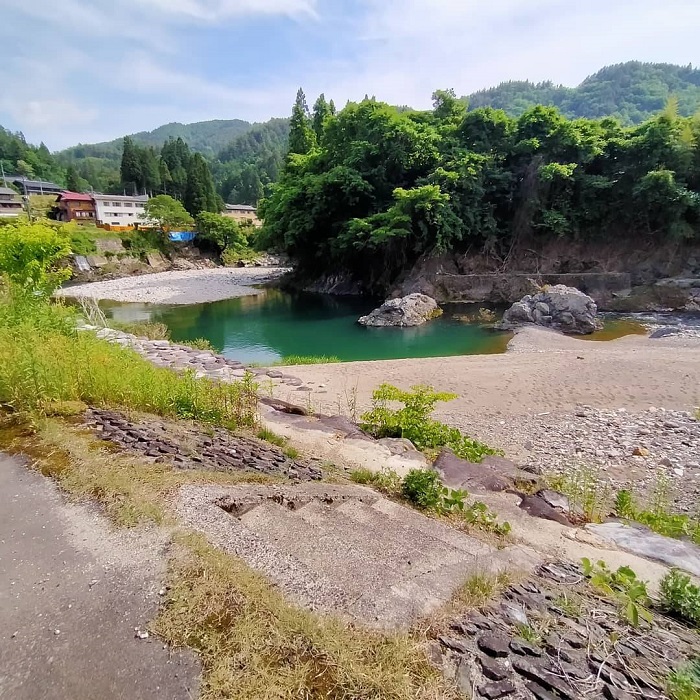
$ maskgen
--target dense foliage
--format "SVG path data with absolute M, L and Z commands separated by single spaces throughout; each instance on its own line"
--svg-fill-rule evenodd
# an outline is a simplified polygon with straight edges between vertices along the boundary
M 603 239 L 615 236 L 690 239 L 700 235 L 700 119 L 679 117 L 673 100 L 659 116 L 635 128 L 623 128 L 614 118 L 568 120 L 553 107 L 535 106 L 516 119 L 490 107 L 468 111 L 452 91 L 437 91 L 432 112 L 402 111 L 373 99 L 346 106 L 339 114 L 326 116 L 319 139 L 314 134 L 310 115 L 298 128 L 300 138 L 290 139 L 290 154 L 279 182 L 261 208 L 264 241 L 289 251 L 308 274 L 346 270 L 376 287 L 386 283 L 423 253 L 455 249 L 480 249 L 503 259 L 516 248 L 531 245 L 544 238 Z
M 59 184 L 65 184 L 66 173 L 64 169 L 51 154 L 45 144 L 34 146 L 27 143 L 24 136 L 21 132 L 13 133 L 0 126 L 0 163 L 6 175 L 17 175 L 51 181 L 55 181 Z M 0 180 L 0 186 L 4 185 Z
M 626 125 L 638 124 L 652 117 L 663 108 L 670 97 L 675 96 L 679 103 L 679 114 L 689 116 L 700 110 L 700 70 L 691 67 L 630 61 L 626 63 L 608 66 L 587 78 L 578 87 L 570 88 L 549 82 L 535 83 L 528 81 L 509 81 L 492 88 L 479 91 L 465 98 L 471 109 L 488 106 L 506 111 L 509 115 L 518 117 L 535 105 L 555 106 L 565 115 L 571 118 L 600 118 L 613 115 Z

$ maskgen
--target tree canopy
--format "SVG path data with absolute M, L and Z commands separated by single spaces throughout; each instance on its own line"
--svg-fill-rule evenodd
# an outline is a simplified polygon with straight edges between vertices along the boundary
M 183 228 L 190 228 L 193 224 L 193 219 L 181 203 L 168 195 L 158 195 L 149 199 L 144 206 L 144 219 L 146 223 L 155 222 L 163 234 L 168 233 L 173 230 L 177 230 Z
M 308 273 L 348 270 L 369 284 L 385 284 L 422 254 L 447 250 L 483 250 L 504 258 L 514 247 L 534 244 L 539 238 L 556 237 L 584 240 L 644 236 L 655 240 L 700 238 L 700 118 L 681 117 L 673 99 L 661 114 L 637 127 L 624 128 L 615 119 L 568 119 L 555 108 L 538 105 L 516 118 L 489 107 L 467 111 L 452 91 L 435 91 L 433 111 L 400 110 L 371 98 L 349 104 L 336 115 L 324 115 L 322 132 L 305 154 L 290 150 L 279 182 L 259 209 L 265 221 L 261 239 L 290 253 Z

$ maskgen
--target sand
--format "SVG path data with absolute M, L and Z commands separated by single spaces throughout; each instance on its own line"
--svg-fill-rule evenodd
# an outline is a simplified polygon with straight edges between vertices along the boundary
M 283 268 L 222 268 L 165 272 L 78 285 L 63 288 L 57 292 L 57 296 L 72 297 L 89 297 L 99 300 L 183 305 L 218 301 L 230 298 L 259 294 L 259 290 L 253 287 L 279 278 L 287 270 Z
M 628 336 L 614 341 L 598 342 L 567 337 L 545 329 L 525 328 L 515 335 L 506 354 L 362 362 L 290 367 L 284 369 L 314 388 L 306 402 L 322 412 L 359 415 L 370 403 L 372 390 L 384 381 L 406 388 L 416 384 L 430 384 L 440 390 L 458 394 L 458 399 L 437 406 L 436 417 L 505 450 L 513 457 L 521 453 L 529 417 L 545 414 L 573 413 L 582 404 L 600 408 L 623 408 L 629 411 L 641 411 L 651 406 L 690 411 L 700 405 L 700 339 L 673 337 L 653 340 L 643 336 Z M 294 391 L 278 388 L 279 398 L 300 402 Z

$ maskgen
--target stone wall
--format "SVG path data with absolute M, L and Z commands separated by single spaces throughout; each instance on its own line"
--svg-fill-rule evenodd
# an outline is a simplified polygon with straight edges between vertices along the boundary
M 612 273 L 582 273 L 537 275 L 530 273 L 507 273 L 457 274 L 439 274 L 426 284 L 432 288 L 433 295 L 439 303 L 462 302 L 512 303 L 535 291 L 535 285 L 554 285 L 561 284 L 579 289 L 593 298 L 602 309 L 608 307 L 614 298 L 629 295 L 631 287 L 631 277 L 629 273 L 610 272 Z M 432 292 L 421 290 L 428 294 Z

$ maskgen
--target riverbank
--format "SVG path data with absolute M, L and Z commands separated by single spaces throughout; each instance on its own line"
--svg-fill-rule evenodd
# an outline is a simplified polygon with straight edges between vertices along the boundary
M 539 471 L 569 471 L 586 467 L 601 470 L 601 476 L 615 485 L 634 483 L 646 490 L 663 474 L 686 496 L 677 502 L 690 506 L 700 496 L 700 466 L 691 453 L 700 454 L 700 426 L 693 414 L 700 401 L 700 338 L 627 336 L 610 342 L 589 342 L 529 326 L 516 333 L 505 355 L 482 355 L 289 367 L 285 368 L 312 390 L 304 395 L 304 403 L 317 411 L 358 416 L 370 406 L 372 390 L 385 381 L 403 388 L 425 383 L 459 397 L 436 407 L 435 417 L 488 444 L 503 449 L 506 455 Z M 299 402 L 299 394 L 293 388 L 278 386 L 275 393 L 279 399 Z M 680 416 L 670 415 L 664 420 L 663 411 L 680 412 Z
M 56 292 L 56 296 L 73 298 L 88 297 L 101 300 L 182 305 L 204 303 L 258 294 L 259 290 L 254 286 L 268 283 L 280 278 L 288 268 L 270 267 L 252 268 L 222 268 L 172 271 L 64 287 Z

